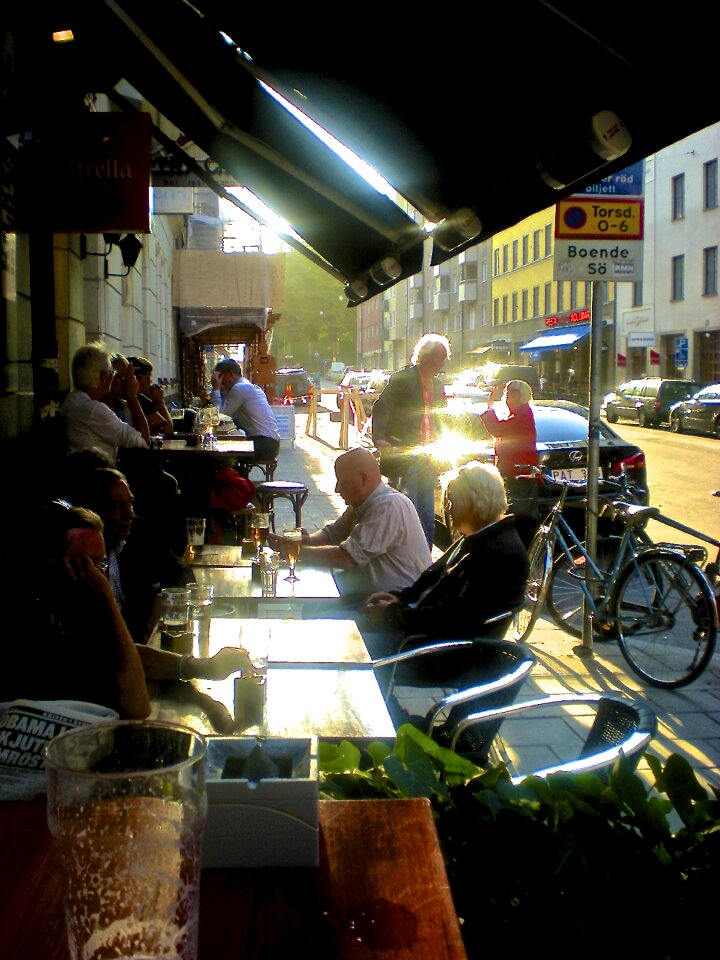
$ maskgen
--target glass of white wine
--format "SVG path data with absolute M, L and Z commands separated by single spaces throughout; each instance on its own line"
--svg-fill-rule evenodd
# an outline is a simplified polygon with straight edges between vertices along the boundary
M 252 536 L 255 543 L 257 558 L 260 558 L 262 548 L 266 546 L 268 541 L 270 521 L 269 520 L 269 513 L 265 512 L 254 512 L 250 518 L 250 527 Z
M 295 568 L 300 556 L 302 540 L 302 528 L 283 525 L 283 548 L 289 567 L 289 575 L 283 579 L 294 583 L 300 579 L 295 573 Z

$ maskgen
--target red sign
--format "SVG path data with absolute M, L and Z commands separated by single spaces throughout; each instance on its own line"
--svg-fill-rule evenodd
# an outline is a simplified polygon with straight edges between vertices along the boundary
M 650 349 L 650 364 L 656 366 L 660 365 L 660 354 L 654 350 Z
M 625 355 L 618 353 L 616 357 L 616 363 L 618 367 L 627 367 L 627 359 Z
M 151 132 L 150 115 L 146 113 L 84 113 L 74 117 L 64 115 L 55 123 L 36 130 L 20 151 L 18 162 L 18 228 L 24 230 L 41 225 L 58 233 L 150 233 L 149 200 L 151 153 Z

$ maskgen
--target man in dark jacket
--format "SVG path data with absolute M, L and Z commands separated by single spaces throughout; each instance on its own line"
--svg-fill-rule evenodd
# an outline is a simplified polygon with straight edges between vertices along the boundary
M 434 500 L 438 474 L 437 466 L 431 457 L 420 452 L 422 447 L 432 442 L 438 434 L 437 410 L 446 404 L 440 383 L 436 379 L 450 355 L 450 345 L 448 339 L 438 334 L 427 334 L 418 341 L 414 349 L 410 366 L 394 374 L 373 407 L 373 440 L 381 456 L 381 466 L 385 475 L 405 493 L 415 506 L 430 549 L 433 543 L 435 509 Z

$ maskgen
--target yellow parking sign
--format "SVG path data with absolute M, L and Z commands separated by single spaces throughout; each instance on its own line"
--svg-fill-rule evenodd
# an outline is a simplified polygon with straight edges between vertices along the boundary
M 643 219 L 644 203 L 642 199 L 617 198 L 612 200 L 573 196 L 559 202 L 556 207 L 555 237 L 569 239 L 575 238 L 600 239 L 641 240 L 643 236 Z

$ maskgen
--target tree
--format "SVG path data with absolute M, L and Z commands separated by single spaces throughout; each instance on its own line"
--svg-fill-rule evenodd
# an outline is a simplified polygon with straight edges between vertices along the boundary
M 286 277 L 284 309 L 274 328 L 272 351 L 280 367 L 287 357 L 292 357 L 292 363 L 303 366 L 309 370 L 321 370 L 323 361 L 328 363 L 335 358 L 350 363 L 356 360 L 356 311 L 347 307 L 342 284 L 301 254 L 292 251 L 286 254 Z

